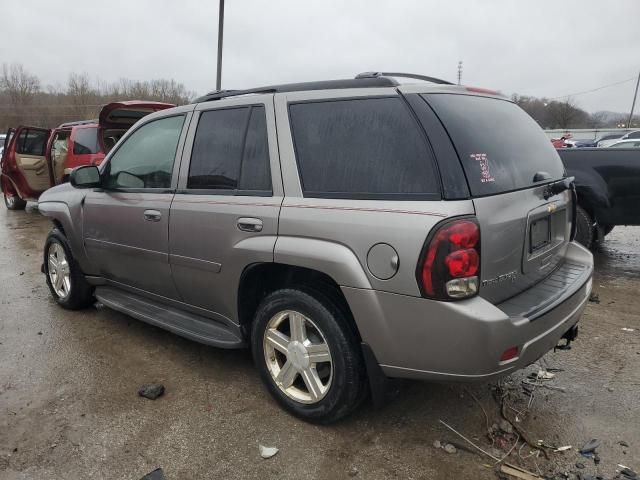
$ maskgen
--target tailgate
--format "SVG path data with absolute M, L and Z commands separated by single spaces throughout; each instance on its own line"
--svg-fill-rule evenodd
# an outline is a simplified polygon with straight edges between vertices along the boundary
M 481 276 L 480 295 L 493 303 L 498 303 L 519 293 L 546 278 L 564 259 L 570 235 L 570 220 L 571 212 L 569 191 L 556 196 L 550 201 L 544 200 L 542 193 L 543 187 L 474 199 L 473 201 L 480 226 L 481 236 Z

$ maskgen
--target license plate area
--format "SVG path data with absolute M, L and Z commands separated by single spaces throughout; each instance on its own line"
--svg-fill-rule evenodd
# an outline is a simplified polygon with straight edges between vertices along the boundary
M 531 254 L 544 249 L 551 243 L 551 238 L 550 217 L 548 216 L 543 218 L 540 218 L 532 222 L 530 226 L 530 237 L 529 241 L 530 249 L 529 253 Z

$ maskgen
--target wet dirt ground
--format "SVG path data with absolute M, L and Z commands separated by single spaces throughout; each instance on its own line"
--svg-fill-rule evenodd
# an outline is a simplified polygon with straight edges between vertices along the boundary
M 194 343 L 105 308 L 74 312 L 63 311 L 51 299 L 40 270 L 41 248 L 50 225 L 33 207 L 24 212 L 10 212 L 0 207 L 0 479 L 136 479 L 161 466 L 167 479 L 203 479 L 226 478 L 337 479 L 341 478 L 496 479 L 492 460 L 469 447 L 450 454 L 433 446 L 435 439 L 463 447 L 466 443 L 438 422 L 443 420 L 486 451 L 501 457 L 511 446 L 489 442 L 486 425 L 499 421 L 500 413 L 490 385 L 398 383 L 396 397 L 378 411 L 367 405 L 338 425 L 323 427 L 306 424 L 278 409 L 259 381 L 248 352 L 219 350 Z M 530 447 L 519 442 L 507 461 L 546 475 L 575 472 L 612 478 L 621 464 L 640 470 L 640 228 L 615 228 L 597 254 L 594 287 L 601 303 L 590 303 L 581 322 L 580 337 L 572 350 L 546 354 L 540 366 L 563 369 L 545 384 L 565 390 L 536 387 L 532 400 L 521 392 L 520 380 L 539 367 L 534 366 L 504 382 L 514 398 L 506 409 L 512 419 L 518 409 L 525 418 L 517 424 L 531 442 L 574 446 L 564 453 L 549 453 L 550 460 L 534 456 Z M 137 396 L 137 388 L 148 381 L 165 383 L 167 393 L 155 402 Z M 601 440 L 599 465 L 575 452 L 592 437 Z M 279 454 L 266 461 L 259 456 L 258 444 L 279 447 Z M 576 461 L 586 466 L 578 471 Z

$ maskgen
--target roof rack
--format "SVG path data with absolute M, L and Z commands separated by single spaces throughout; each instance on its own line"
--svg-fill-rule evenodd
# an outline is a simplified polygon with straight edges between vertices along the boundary
M 317 90 L 336 89 L 359 88 L 368 88 L 398 86 L 399 84 L 393 77 L 418 79 L 438 84 L 453 85 L 453 83 L 440 79 L 432 77 L 407 73 L 373 72 L 359 73 L 354 79 L 329 80 L 323 81 L 296 83 L 268 86 L 242 90 L 226 90 L 214 91 L 196 99 L 193 103 L 198 103 L 217 100 L 230 97 L 251 94 L 274 93 Z
M 230 90 L 214 91 L 196 99 L 195 103 L 217 100 L 234 96 L 249 94 L 290 92 L 301 91 L 355 88 L 371 88 L 380 87 L 397 86 L 398 82 L 391 78 L 381 77 L 367 77 L 351 79 L 331 80 L 311 82 L 294 83 L 261 87 L 243 90 Z
M 356 79 L 373 78 L 396 77 L 401 78 L 408 78 L 426 81 L 437 84 L 454 85 L 453 83 L 439 78 L 416 74 L 395 72 L 364 72 L 359 74 L 355 77 Z
M 62 128 L 75 126 L 82 125 L 92 124 L 96 124 L 99 122 L 98 119 L 93 119 L 91 120 L 87 120 L 71 122 L 68 122 L 60 124 L 57 128 Z

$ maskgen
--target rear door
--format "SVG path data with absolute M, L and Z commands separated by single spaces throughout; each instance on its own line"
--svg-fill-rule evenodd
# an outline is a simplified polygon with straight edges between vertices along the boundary
M 252 263 L 273 261 L 273 251 L 276 239 L 282 194 L 272 94 L 200 103 L 194 113 L 184 152 L 178 188 L 171 209 L 169 259 L 175 283 L 184 302 L 212 313 L 222 321 L 235 321 L 237 309 L 237 288 L 244 268 Z
M 51 130 L 35 127 L 19 126 L 7 144 L 7 151 L 3 153 L 3 173 L 8 174 L 17 187 L 22 198 L 36 198 L 45 190 L 51 186 L 49 172 L 46 157 L 46 148 Z
M 465 174 L 481 229 L 481 280 L 480 295 L 490 301 L 497 303 L 515 295 L 548 276 L 564 259 L 570 235 L 571 208 L 569 191 L 544 199 L 544 193 L 548 184 L 563 179 L 564 167 L 557 153 L 542 130 L 534 120 L 515 104 L 505 99 L 483 95 L 451 93 L 421 95 L 437 115 L 446 129 L 456 149 Z

